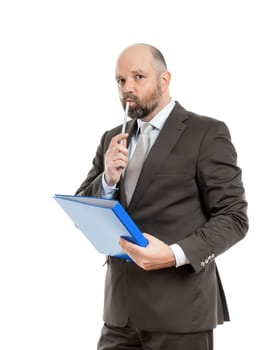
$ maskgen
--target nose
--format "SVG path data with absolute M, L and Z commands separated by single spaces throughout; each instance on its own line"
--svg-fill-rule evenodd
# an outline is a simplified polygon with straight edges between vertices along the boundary
M 122 87 L 122 92 L 125 94 L 129 93 L 133 93 L 135 89 L 135 85 L 133 79 L 129 78 L 128 77 Z

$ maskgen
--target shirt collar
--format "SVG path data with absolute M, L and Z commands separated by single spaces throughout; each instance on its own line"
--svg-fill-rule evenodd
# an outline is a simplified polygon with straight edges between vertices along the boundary
M 161 130 L 168 117 L 175 105 L 175 100 L 171 99 L 167 105 L 158 113 L 155 115 L 153 119 L 151 119 L 150 124 L 155 128 L 159 130 Z M 145 122 L 140 119 L 137 119 L 138 130 L 139 130 L 142 124 L 145 123 Z

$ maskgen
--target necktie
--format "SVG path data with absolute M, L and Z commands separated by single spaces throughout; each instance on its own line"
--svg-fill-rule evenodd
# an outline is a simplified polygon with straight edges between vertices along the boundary
M 152 124 L 146 123 L 141 126 L 141 131 L 139 135 L 135 150 L 127 166 L 127 167 L 124 179 L 124 188 L 127 204 L 129 204 L 139 177 L 142 167 L 144 161 L 148 151 L 149 147 L 149 140 L 150 142 L 149 135 L 150 131 L 153 129 Z

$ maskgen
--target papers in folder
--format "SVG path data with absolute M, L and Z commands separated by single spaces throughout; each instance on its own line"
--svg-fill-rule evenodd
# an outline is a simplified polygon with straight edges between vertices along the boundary
M 96 248 L 98 252 L 108 255 L 118 257 L 127 260 L 131 259 L 124 253 L 119 245 L 119 238 L 122 237 L 143 247 L 147 246 L 148 242 L 134 222 L 119 202 L 115 200 L 104 199 L 93 197 L 75 196 L 67 195 L 55 195 L 54 198 L 72 220 L 76 226 L 80 229 L 92 244 Z

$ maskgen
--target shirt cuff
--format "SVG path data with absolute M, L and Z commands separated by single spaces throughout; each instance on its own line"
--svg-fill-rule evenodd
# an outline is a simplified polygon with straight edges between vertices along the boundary
M 179 267 L 186 264 L 189 264 L 189 261 L 184 252 L 182 248 L 177 244 L 174 244 L 170 245 L 170 247 L 172 250 L 175 256 L 176 262 L 176 267 Z
M 116 193 L 118 190 L 119 189 L 115 186 L 117 185 L 111 186 L 110 186 L 106 183 L 105 178 L 105 174 L 103 174 L 102 179 L 102 192 L 101 194 L 102 198 L 109 199 L 110 199 L 114 198 Z

